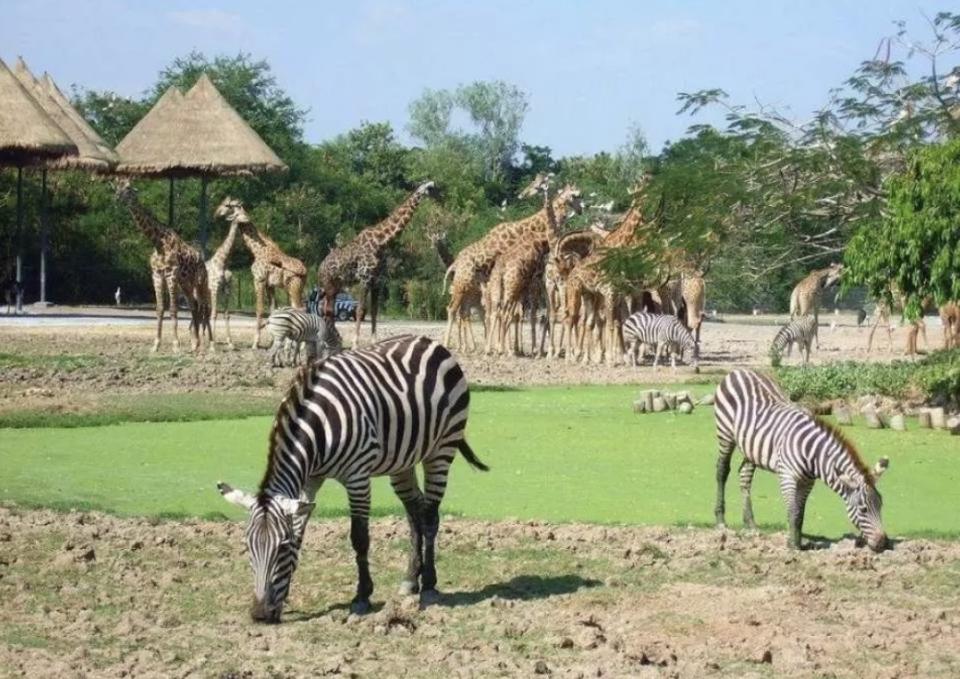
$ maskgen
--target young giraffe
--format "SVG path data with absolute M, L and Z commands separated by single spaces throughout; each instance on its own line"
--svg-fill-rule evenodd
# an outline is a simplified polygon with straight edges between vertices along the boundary
M 215 211 L 215 218 L 224 218 L 232 224 L 237 221 L 242 239 L 254 258 L 251 268 L 256 298 L 256 311 L 255 334 L 252 346 L 255 349 L 259 347 L 264 313 L 264 302 L 269 298 L 271 309 L 274 305 L 276 288 L 281 287 L 287 291 L 289 306 L 299 309 L 304 309 L 302 296 L 306 281 L 307 270 L 302 261 L 283 252 L 277 244 L 255 227 L 240 200 L 226 196 Z
M 324 294 L 324 314 L 332 319 L 336 295 L 347 286 L 359 286 L 358 302 L 354 348 L 358 348 L 360 343 L 360 329 L 367 309 L 366 300 L 369 292 L 371 319 L 371 334 L 376 340 L 376 325 L 380 276 L 383 270 L 385 249 L 403 230 L 410 222 L 418 205 L 433 189 L 435 182 L 427 181 L 422 184 L 383 221 L 362 231 L 352 240 L 343 247 L 334 248 L 325 258 L 318 268 L 318 283 Z
M 206 268 L 212 306 L 212 335 L 216 335 L 216 327 L 220 304 L 223 303 L 227 342 L 228 348 L 233 348 L 230 326 L 229 300 L 232 287 L 232 272 L 226 268 L 226 262 L 234 245 L 239 225 L 239 220 L 232 220 L 230 224 L 227 235 L 221 244 L 206 262 Z M 215 341 L 211 340 L 211 351 Z
M 813 271 L 796 285 L 792 292 L 790 302 L 790 316 L 791 320 L 797 317 L 812 314 L 815 320 L 815 328 L 818 326 L 819 307 L 822 291 L 836 284 L 842 275 L 843 265 L 835 263 L 825 268 Z M 819 349 L 818 333 L 815 329 L 815 335 L 816 348 Z
M 455 260 L 446 237 L 446 233 L 442 231 L 436 231 L 426 234 L 445 268 L 449 269 Z M 469 327 L 470 320 L 470 314 L 473 309 L 477 309 L 486 334 L 486 319 L 482 302 L 483 291 L 477 288 L 472 296 L 465 301 L 464 310 L 466 317 L 463 322 L 464 327 Z M 470 351 L 474 351 L 476 346 L 472 331 L 469 335 L 471 342 Z M 463 346 L 463 337 L 459 337 L 458 347 Z
M 547 242 L 548 232 L 554 228 L 548 220 L 546 210 L 542 209 L 519 221 L 501 223 L 480 240 L 463 249 L 447 272 L 448 277 L 452 272 L 451 297 L 448 306 L 448 322 L 444 343 L 449 345 L 454 323 L 462 322 L 465 301 L 485 284 L 496 261 L 501 255 L 523 241 L 530 243 Z M 556 213 L 556 228 L 561 228 L 567 218 L 570 209 L 578 213 L 582 210 L 581 193 L 575 186 L 567 185 L 553 200 L 553 207 Z M 525 197 L 542 185 L 544 178 L 541 174 L 520 195 Z M 488 307 L 487 316 L 493 318 Z
M 174 351 L 180 352 L 177 306 L 179 292 L 183 293 L 189 302 L 191 313 L 191 349 L 196 352 L 200 347 L 200 332 L 206 332 L 208 340 L 208 345 L 212 346 L 212 332 L 210 328 L 210 317 L 211 301 L 206 268 L 200 251 L 184 242 L 177 233 L 160 223 L 139 201 L 137 193 L 127 178 L 115 182 L 116 197 L 127 206 L 136 225 L 153 245 L 155 249 L 150 258 L 150 265 L 155 296 L 157 320 L 157 332 L 152 351 L 156 352 L 161 344 L 164 306 L 164 286 L 167 292 L 172 326 Z

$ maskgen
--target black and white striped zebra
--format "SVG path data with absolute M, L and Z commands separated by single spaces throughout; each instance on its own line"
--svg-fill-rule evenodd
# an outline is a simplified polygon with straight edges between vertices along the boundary
M 888 459 L 882 458 L 872 470 L 865 464 L 854 447 L 840 432 L 791 403 L 780 389 L 768 378 L 750 370 L 738 369 L 728 374 L 717 388 L 715 402 L 715 419 L 718 442 L 716 520 L 718 526 L 724 526 L 725 503 L 724 492 L 734 448 L 739 447 L 745 456 L 739 472 L 743 506 L 743 523 L 750 528 L 755 528 L 750 493 L 753 476 L 757 467 L 776 473 L 787 509 L 791 547 L 800 549 L 805 503 L 816 479 L 820 479 L 844 499 L 850 520 L 862 533 L 869 547 L 880 552 L 888 543 L 881 521 L 881 497 L 876 487 L 876 481 L 888 466 Z
M 274 339 L 270 352 L 271 364 L 275 366 L 283 365 L 286 353 L 286 363 L 292 365 L 298 363 L 301 346 L 306 346 L 307 360 L 323 359 L 342 350 L 342 339 L 333 322 L 321 316 L 290 307 L 286 307 L 272 311 L 265 325 Z
M 817 333 L 817 319 L 812 314 L 798 317 L 780 328 L 771 345 L 770 353 L 772 364 L 778 367 L 786 348 L 786 355 L 789 357 L 794 344 L 798 345 L 805 365 L 809 362 L 810 350 Z
M 638 358 L 642 362 L 641 346 L 656 345 L 653 367 L 657 367 L 661 354 L 665 351 L 670 351 L 671 369 L 676 370 L 676 356 L 678 352 L 683 358 L 683 353 L 687 350 L 691 351 L 693 367 L 698 371 L 699 347 L 692 334 L 676 316 L 643 312 L 636 312 L 629 316 L 624 323 L 622 329 L 624 343 L 628 349 L 626 359 L 632 367 L 638 365 Z
M 367 349 L 343 352 L 301 368 L 277 414 L 270 437 L 267 470 L 256 495 L 250 495 L 219 482 L 218 488 L 225 499 L 251 511 L 245 537 L 254 574 L 254 602 L 250 614 L 255 621 L 278 622 L 298 560 L 304 532 L 318 490 L 326 478 L 337 480 L 347 488 L 351 518 L 351 538 L 358 568 L 358 587 L 350 609 L 357 613 L 369 612 L 373 584 L 368 567 L 370 491 L 371 477 L 387 475 L 406 510 L 411 533 L 411 553 L 400 593 L 421 593 L 421 606 L 437 600 L 434 551 L 439 522 L 439 506 L 446 488 L 448 471 L 458 450 L 475 469 L 487 470 L 465 440 L 469 401 L 469 388 L 458 362 L 443 345 L 427 338 L 407 335 L 391 338 Z M 420 491 L 414 467 L 423 464 L 424 490 Z

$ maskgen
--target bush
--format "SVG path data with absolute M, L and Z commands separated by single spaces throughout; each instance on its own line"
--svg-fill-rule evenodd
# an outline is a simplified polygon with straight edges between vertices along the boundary
M 446 296 L 442 291 L 441 286 L 436 280 L 409 280 L 404 285 L 407 302 L 406 310 L 409 317 L 416 319 L 434 320 L 446 318 Z
M 914 362 L 898 361 L 888 364 L 874 364 L 849 361 L 831 363 L 814 367 L 783 367 L 775 371 L 781 385 L 792 399 L 822 400 L 854 397 L 864 395 L 881 395 L 899 399 L 916 397 L 929 401 L 949 403 L 960 403 L 960 350 L 934 352 L 922 360 Z

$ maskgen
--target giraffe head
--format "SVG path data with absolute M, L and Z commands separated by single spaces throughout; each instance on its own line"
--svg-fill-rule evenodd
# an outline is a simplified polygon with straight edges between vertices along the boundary
M 121 198 L 136 197 L 137 193 L 129 177 L 115 177 L 112 182 L 116 197 Z
M 215 218 L 223 218 L 230 222 L 250 223 L 250 220 L 240 200 L 228 196 L 223 199 L 216 209 L 214 213 Z
M 437 191 L 436 184 L 432 181 L 426 181 L 421 184 L 418 187 L 414 192 L 417 197 L 427 197 L 435 195 Z
M 548 190 L 554 176 L 553 173 L 539 173 L 534 178 L 518 195 L 519 200 L 535 197 L 538 193 Z
M 827 269 L 826 275 L 823 281 L 823 287 L 828 288 L 839 282 L 843 273 L 843 263 L 832 263 Z
M 558 194 L 556 200 L 556 204 L 561 206 L 567 213 L 568 218 L 574 214 L 582 214 L 584 206 L 581 192 L 576 186 L 568 184 Z

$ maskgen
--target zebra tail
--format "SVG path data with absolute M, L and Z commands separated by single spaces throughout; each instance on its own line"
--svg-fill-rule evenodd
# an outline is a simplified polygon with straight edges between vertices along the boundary
M 446 294 L 447 291 L 448 279 L 454 270 L 453 264 L 446 269 L 443 280 L 442 291 L 443 294 Z
M 489 471 L 489 467 L 479 460 L 465 439 L 462 439 L 458 444 L 458 448 L 465 459 L 470 465 L 479 470 L 484 471 Z

